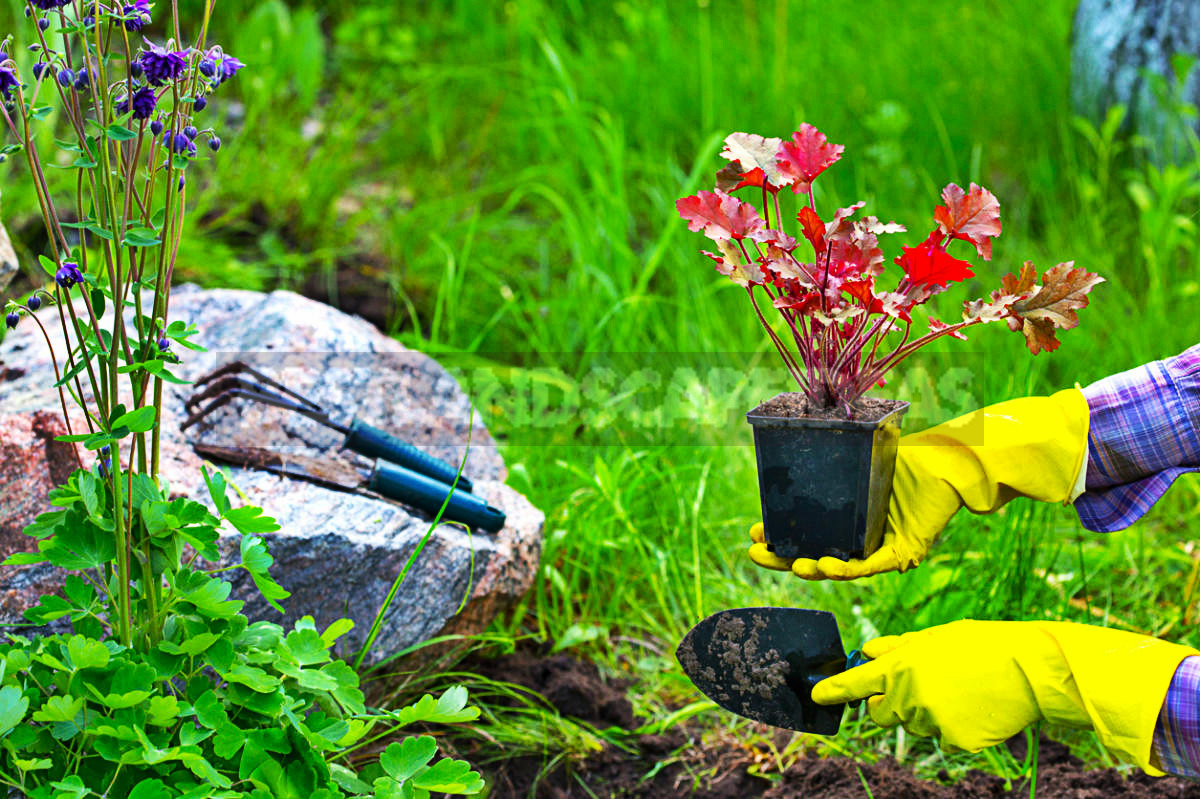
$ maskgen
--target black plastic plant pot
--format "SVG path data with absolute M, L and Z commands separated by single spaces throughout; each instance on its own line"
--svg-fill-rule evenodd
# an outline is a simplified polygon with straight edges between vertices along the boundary
M 893 400 L 880 419 L 864 420 L 781 415 L 780 406 L 802 406 L 804 398 L 799 394 L 782 394 L 747 413 L 747 420 L 753 426 L 765 539 L 769 549 L 782 558 L 817 558 L 829 556 L 844 560 L 865 558 L 879 547 L 884 530 L 893 477 L 901 420 L 909 404 Z

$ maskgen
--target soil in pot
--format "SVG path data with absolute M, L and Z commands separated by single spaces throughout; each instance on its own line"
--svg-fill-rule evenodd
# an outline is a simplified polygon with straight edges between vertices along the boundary
M 853 418 L 847 419 L 842 409 L 810 408 L 803 394 L 785 392 L 747 413 L 748 422 L 753 426 L 765 536 L 769 548 L 780 557 L 819 558 L 829 556 L 845 560 L 865 557 L 877 549 L 883 534 L 902 416 L 909 405 L 896 400 L 861 398 L 853 407 Z

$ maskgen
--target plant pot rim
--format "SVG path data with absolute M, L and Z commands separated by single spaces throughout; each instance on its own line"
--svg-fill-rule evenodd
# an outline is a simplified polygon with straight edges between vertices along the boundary
M 756 427 L 781 428 L 819 428 L 861 431 L 873 429 L 893 420 L 897 420 L 909 409 L 909 403 L 904 401 L 890 400 L 899 403 L 888 413 L 876 420 L 825 419 L 821 418 L 767 415 L 758 412 L 762 407 L 775 399 L 774 397 L 761 403 L 746 414 L 747 422 Z M 782 392 L 776 397 L 788 394 L 796 394 L 800 392 Z

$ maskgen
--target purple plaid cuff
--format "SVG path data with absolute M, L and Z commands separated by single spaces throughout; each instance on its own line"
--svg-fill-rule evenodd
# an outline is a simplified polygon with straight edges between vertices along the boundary
M 1163 771 L 1185 777 L 1200 778 L 1200 656 L 1192 656 L 1184 659 L 1176 670 L 1160 713 L 1153 740 L 1153 750 Z
M 1200 419 L 1200 344 L 1177 356 L 1148 364 L 1101 380 L 1083 389 L 1090 410 L 1089 449 L 1085 492 L 1073 503 L 1084 527 L 1101 533 L 1122 530 L 1137 521 L 1156 503 L 1179 475 L 1200 470 L 1200 435 L 1196 432 Z

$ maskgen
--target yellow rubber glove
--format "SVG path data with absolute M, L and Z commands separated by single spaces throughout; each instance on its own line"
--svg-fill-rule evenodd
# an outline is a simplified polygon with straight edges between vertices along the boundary
M 821 705 L 866 699 L 870 718 L 882 726 L 901 724 L 912 734 L 940 737 L 949 746 L 974 751 L 1002 742 L 1038 720 L 1094 729 L 1110 753 L 1156 776 L 1164 773 L 1150 764 L 1154 727 L 1171 680 L 1179 663 L 1197 650 L 1133 633 L 1066 622 L 1003 622 L 966 620 L 907 634 L 874 639 L 863 646 L 863 653 L 873 661 L 817 683 L 811 697 Z
M 885 532 L 879 549 L 865 559 L 845 561 L 831 557 L 792 560 L 776 557 L 764 544 L 761 523 L 751 527 L 750 558 L 765 568 L 789 570 L 803 579 L 853 579 L 893 570 L 904 571 L 919 564 L 952 516 L 963 506 L 975 513 L 992 513 L 1018 495 L 1046 502 L 1069 502 L 1081 492 L 1087 449 L 1089 413 L 1086 399 L 1078 389 L 1069 389 L 1047 397 L 1020 398 L 996 404 L 900 439 Z

